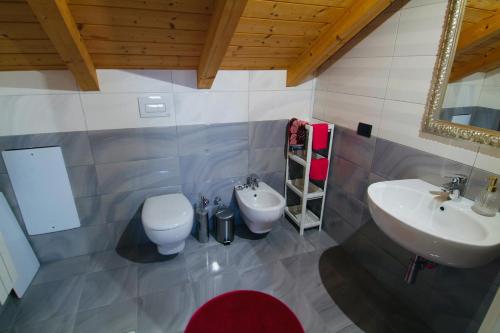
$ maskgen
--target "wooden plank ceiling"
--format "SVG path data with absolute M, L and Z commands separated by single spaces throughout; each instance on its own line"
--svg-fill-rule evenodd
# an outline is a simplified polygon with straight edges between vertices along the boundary
M 456 52 L 450 78 L 450 83 L 461 79 L 476 72 L 486 72 L 494 69 L 500 67 L 500 0 L 468 0 L 467 2 Z
M 214 80 L 210 71 L 220 69 L 294 69 L 294 76 L 288 80 L 288 85 L 297 85 L 395 0 L 174 0 L 0 0 L 0 70 L 28 70 L 63 69 L 78 65 L 79 71 L 72 71 L 83 90 L 95 90 L 97 86 L 85 84 L 92 75 L 93 68 L 152 69 L 192 69 L 207 70 L 199 79 L 199 87 L 208 88 Z M 57 4 L 51 7 L 69 8 L 66 16 L 61 16 L 66 24 L 63 28 L 67 36 L 61 39 L 60 34 L 44 22 L 50 14 L 35 5 L 37 1 Z M 92 64 L 86 73 L 81 73 L 81 64 L 86 60 L 86 54 L 90 55 Z M 235 8 L 219 16 L 216 8 Z M 77 32 L 76 40 L 68 37 L 74 35 L 73 30 Z M 75 49 L 80 51 L 80 57 L 74 54 Z

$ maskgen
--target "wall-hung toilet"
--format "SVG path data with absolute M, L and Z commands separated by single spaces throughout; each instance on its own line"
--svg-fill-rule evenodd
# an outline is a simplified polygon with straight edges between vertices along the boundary
M 167 255 L 178 253 L 184 249 L 186 239 L 190 234 L 193 224 L 193 209 L 188 199 L 182 194 L 169 194 L 150 197 L 144 203 L 141 216 L 144 229 L 146 234 L 151 241 L 156 244 L 160 254 Z

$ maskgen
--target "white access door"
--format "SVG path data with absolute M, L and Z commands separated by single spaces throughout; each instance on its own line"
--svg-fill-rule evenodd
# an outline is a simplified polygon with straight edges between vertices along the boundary
M 30 236 L 80 227 L 80 223 L 66 168 L 60 147 L 48 147 L 46 148 L 22 149 L 2 152 L 3 157 L 22 215 L 27 231 Z
M 22 297 L 34 277 L 40 266 L 39 262 L 15 217 L 3 194 L 0 191 L 0 231 L 4 238 L 6 246 L 10 253 L 11 258 L 17 274 L 13 287 L 18 297 Z

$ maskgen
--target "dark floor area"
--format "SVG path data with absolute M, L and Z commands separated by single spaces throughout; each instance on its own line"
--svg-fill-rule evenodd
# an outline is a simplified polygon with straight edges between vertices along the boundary
M 340 245 L 326 250 L 320 257 L 319 267 L 321 279 L 328 293 L 339 307 L 357 326 L 367 333 L 430 333 L 435 332 L 397 299 L 378 283 L 376 279 L 349 255 Z

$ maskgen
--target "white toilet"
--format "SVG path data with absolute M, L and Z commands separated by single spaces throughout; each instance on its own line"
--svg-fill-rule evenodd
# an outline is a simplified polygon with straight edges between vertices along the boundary
M 153 243 L 157 244 L 158 252 L 164 255 L 168 255 L 177 253 L 183 250 L 185 246 L 185 241 L 191 231 L 193 224 L 193 209 L 188 199 L 183 194 L 178 193 L 155 196 L 148 198 L 144 203 L 141 217 L 143 226 L 146 234 Z

